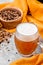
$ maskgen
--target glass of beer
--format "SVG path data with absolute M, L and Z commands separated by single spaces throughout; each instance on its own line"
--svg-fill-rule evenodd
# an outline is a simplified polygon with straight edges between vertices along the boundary
M 39 39 L 39 34 L 38 29 L 36 25 L 32 23 L 22 23 L 18 25 L 16 29 L 15 38 L 15 44 L 18 51 L 18 52 L 24 56 L 29 56 L 34 52 L 35 52 L 36 49 L 38 45 Z

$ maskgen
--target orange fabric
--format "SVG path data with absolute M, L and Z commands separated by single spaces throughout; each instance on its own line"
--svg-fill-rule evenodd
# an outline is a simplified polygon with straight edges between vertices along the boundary
M 43 54 L 38 54 L 40 55 L 36 55 L 29 58 L 24 58 L 11 63 L 10 65 L 43 65 Z
M 39 31 L 42 37 L 43 37 L 43 4 L 40 2 L 36 0 L 27 0 L 27 3 L 29 7 L 31 15 L 32 15 L 32 17 L 28 16 L 28 20 L 32 21 L 34 23 L 38 26 Z
M 0 9 L 2 9 L 2 8 L 7 6 L 9 3 L 2 3 L 4 4 L 0 4 Z
M 42 22 L 43 22 L 43 4 L 40 2 L 36 0 L 27 0 L 28 5 L 31 13 L 33 17 L 34 17 L 38 20 Z
M 1 4 L 0 5 L 0 9 L 2 9 L 4 7 L 15 7 L 20 8 L 23 12 L 23 18 L 22 22 L 30 22 L 28 21 L 35 23 L 37 25 L 41 36 L 43 37 L 43 5 L 42 7 L 43 4 L 41 4 L 37 1 L 36 3 L 36 0 L 22 0 L 24 1 L 20 0 L 15 0 L 11 3 L 9 3 L 5 4 L 7 3 Z M 27 17 L 27 11 L 29 14 L 28 9 L 29 7 L 30 11 L 30 12 L 32 16 L 30 16 L 28 15 Z M 13 30 L 6 30 L 10 32 L 15 32 L 15 29 L 11 29 Z M 41 5 L 41 6 L 40 7 L 40 5 Z

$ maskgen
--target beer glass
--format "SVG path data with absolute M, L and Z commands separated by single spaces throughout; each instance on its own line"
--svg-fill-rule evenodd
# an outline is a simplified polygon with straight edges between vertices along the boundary
M 36 25 L 32 23 L 22 23 L 18 25 L 16 29 L 15 36 L 15 44 L 18 51 L 18 52 L 24 56 L 30 56 L 36 49 L 38 45 L 39 39 L 39 34 L 38 29 Z

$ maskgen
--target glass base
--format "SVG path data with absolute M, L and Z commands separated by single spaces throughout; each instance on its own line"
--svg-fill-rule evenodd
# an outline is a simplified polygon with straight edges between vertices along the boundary
M 37 48 L 32 54 L 26 55 L 20 54 L 18 51 L 19 55 L 21 55 L 23 57 L 30 57 L 36 54 L 38 54 L 42 53 L 42 50 L 40 46 L 37 46 Z

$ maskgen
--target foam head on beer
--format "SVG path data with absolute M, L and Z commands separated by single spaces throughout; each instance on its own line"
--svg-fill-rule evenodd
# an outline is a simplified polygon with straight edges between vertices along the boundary
M 28 42 L 32 41 L 38 38 L 39 35 L 37 26 L 35 24 L 31 23 L 22 23 L 18 25 L 16 29 L 16 36 L 19 40 L 23 41 Z

